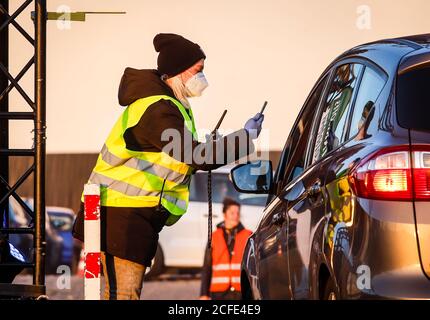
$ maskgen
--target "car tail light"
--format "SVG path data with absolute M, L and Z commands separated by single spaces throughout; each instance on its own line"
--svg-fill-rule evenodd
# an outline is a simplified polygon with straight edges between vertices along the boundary
M 425 146 L 417 145 L 410 148 L 407 146 L 403 146 L 384 148 L 364 159 L 350 171 L 349 179 L 355 194 L 360 197 L 373 199 L 388 200 L 401 200 L 405 201 L 418 200 L 430 200 L 430 146 Z

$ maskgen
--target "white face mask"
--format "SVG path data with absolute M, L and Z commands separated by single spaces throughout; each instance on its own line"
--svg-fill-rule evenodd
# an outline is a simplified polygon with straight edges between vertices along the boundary
M 204 72 L 198 72 L 189 79 L 186 81 L 185 86 L 190 96 L 190 97 L 201 96 L 201 95 L 205 88 L 207 88 L 209 84 L 208 83 L 203 73 Z

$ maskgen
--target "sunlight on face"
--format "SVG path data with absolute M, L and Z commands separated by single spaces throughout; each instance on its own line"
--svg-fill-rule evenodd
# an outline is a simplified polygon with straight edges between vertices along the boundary
M 202 72 L 204 68 L 204 59 L 202 59 L 200 60 L 192 66 L 183 72 L 182 71 L 181 76 L 183 83 L 186 83 L 188 79 L 189 79 L 197 73 L 200 72 Z

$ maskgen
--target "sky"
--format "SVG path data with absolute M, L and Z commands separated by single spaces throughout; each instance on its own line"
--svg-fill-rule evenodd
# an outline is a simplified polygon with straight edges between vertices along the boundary
M 430 1 L 424 0 L 359 0 L 259 0 L 186 0 L 180 1 L 114 0 L 48 0 L 48 11 L 125 11 L 120 15 L 87 15 L 86 21 L 66 23 L 48 20 L 47 33 L 47 153 L 95 153 L 99 151 L 111 128 L 124 109 L 118 104 L 117 95 L 121 75 L 127 66 L 140 69 L 155 68 L 157 55 L 151 42 L 157 33 L 169 32 L 179 34 L 199 44 L 206 54 L 205 72 L 209 85 L 202 97 L 190 99 L 197 126 L 203 133 L 215 126 L 223 110 L 229 109 L 221 128 L 226 132 L 242 128 L 247 119 L 259 111 L 264 101 L 269 101 L 265 113 L 264 134 L 257 144 L 261 150 L 277 150 L 282 149 L 291 127 L 310 90 L 326 66 L 342 52 L 359 44 L 381 39 L 430 32 Z M 15 76 L 32 55 L 32 46 L 11 26 L 10 31 L 10 72 Z M 11 121 L 10 134 L 11 147 L 24 148 L 32 145 L 32 122 Z M 10 111 L 28 111 L 29 107 L 14 89 L 10 95 Z M 17 18 L 29 33 L 33 34 L 29 8 Z M 33 93 L 33 69 L 19 82 L 29 93 Z M 10 0 L 10 12 L 24 1 Z

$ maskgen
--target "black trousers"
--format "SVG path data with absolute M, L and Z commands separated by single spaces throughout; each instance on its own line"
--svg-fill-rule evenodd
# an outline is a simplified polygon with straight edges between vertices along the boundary
M 107 253 L 120 258 L 141 264 L 147 267 L 151 267 L 151 261 L 154 257 L 156 253 L 159 237 L 159 233 L 162 229 L 169 215 L 168 211 L 158 212 L 154 207 L 144 207 L 140 208 L 126 207 L 111 207 L 101 206 L 100 214 L 101 226 L 101 250 Z M 72 234 L 79 240 L 84 241 L 84 207 L 82 202 L 81 207 L 76 218 Z

